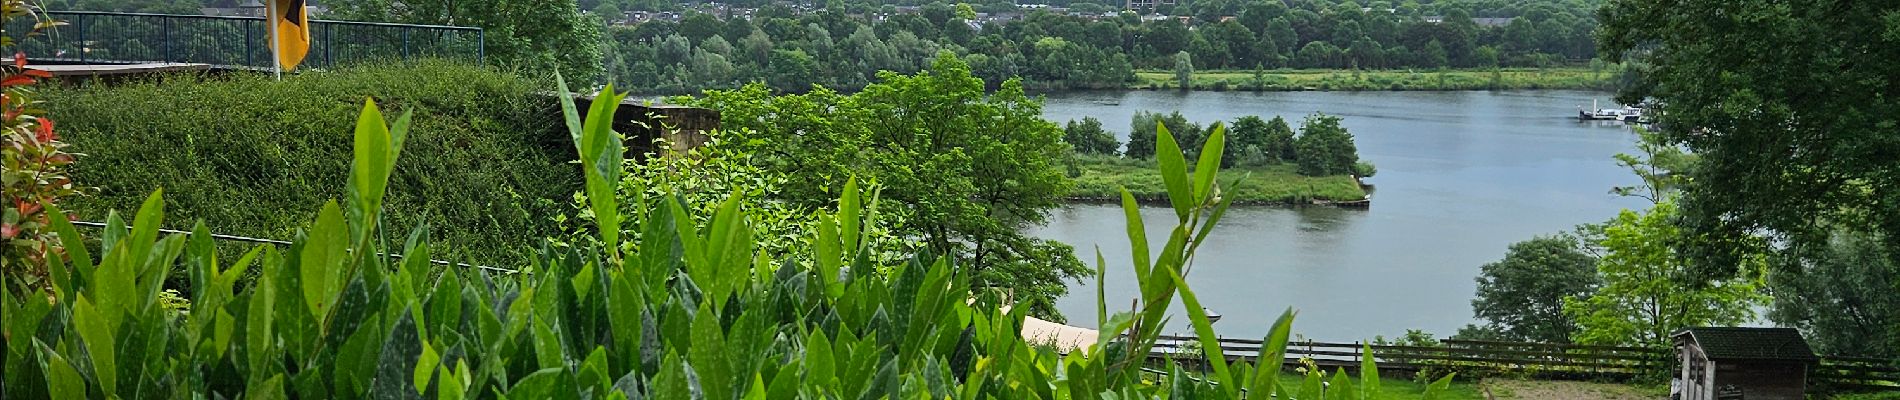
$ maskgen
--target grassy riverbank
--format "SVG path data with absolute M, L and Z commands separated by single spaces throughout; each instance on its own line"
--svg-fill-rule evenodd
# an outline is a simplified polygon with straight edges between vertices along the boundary
M 1192 79 L 1193 89 L 1204 90 L 1263 91 L 1333 90 L 1340 91 L 1407 90 L 1564 89 L 1606 89 L 1616 72 L 1608 68 L 1599 71 L 1584 67 L 1571 68 L 1516 68 L 1430 71 L 1424 70 L 1267 70 L 1256 81 L 1255 70 L 1218 70 L 1196 71 Z M 1173 89 L 1179 86 L 1172 71 L 1144 70 L 1137 72 L 1137 81 L 1132 87 L 1144 89 Z
M 1320 177 L 1303 176 L 1295 173 L 1292 163 L 1261 167 L 1242 167 L 1225 169 L 1221 174 L 1224 195 L 1235 198 L 1235 204 L 1308 204 L 1314 200 L 1349 201 L 1364 199 L 1367 194 L 1352 177 L 1344 175 Z M 1077 200 L 1115 200 L 1120 198 L 1119 189 L 1126 186 L 1139 200 L 1146 202 L 1165 201 L 1166 189 L 1153 161 L 1093 156 L 1078 156 L 1073 165 L 1080 175 L 1075 178 L 1076 186 L 1070 196 Z

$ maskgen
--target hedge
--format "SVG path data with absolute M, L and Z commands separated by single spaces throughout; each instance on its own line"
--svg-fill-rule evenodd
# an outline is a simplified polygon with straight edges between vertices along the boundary
M 429 224 L 438 257 L 489 264 L 516 265 L 523 263 L 518 251 L 560 231 L 551 216 L 567 211 L 580 182 L 573 149 L 559 119 L 558 103 L 545 95 L 550 83 L 488 68 L 439 62 L 424 62 L 287 75 L 281 83 L 264 74 L 170 75 L 129 82 L 68 84 L 45 89 L 47 111 L 82 158 L 73 169 L 78 184 L 97 188 L 91 195 L 71 200 L 67 206 L 79 220 L 101 221 L 108 210 L 133 211 L 153 190 L 164 188 L 173 229 L 188 229 L 181 222 L 201 220 L 214 232 L 285 240 L 315 215 L 323 201 L 344 196 L 353 125 L 367 95 L 395 115 L 404 110 L 414 111 L 414 127 L 405 147 L 405 166 L 392 177 L 386 225 L 404 231 L 420 222 Z

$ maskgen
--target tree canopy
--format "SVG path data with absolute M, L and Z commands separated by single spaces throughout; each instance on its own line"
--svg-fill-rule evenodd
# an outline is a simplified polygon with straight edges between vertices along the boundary
M 723 127 L 738 132 L 731 140 L 756 157 L 765 169 L 801 178 L 781 189 L 785 200 L 819 207 L 830 202 L 835 188 L 852 176 L 882 184 L 884 199 L 895 204 L 881 212 L 895 212 L 907 224 L 897 230 L 934 253 L 957 257 L 959 266 L 974 269 L 972 285 L 1009 289 L 1038 315 L 1055 317 L 1054 299 L 1067 292 L 1065 281 L 1088 273 L 1067 244 L 1024 236 L 1022 229 L 1045 221 L 1050 210 L 1058 206 L 1070 184 L 1056 164 L 1066 153 L 1062 128 L 1041 118 L 1041 102 L 1026 96 L 1017 80 L 1006 81 L 1000 90 L 990 94 L 964 61 L 947 52 L 937 57 L 929 70 L 910 75 L 886 72 L 860 92 L 846 96 L 819 87 L 806 94 L 776 95 L 757 83 L 732 91 L 709 91 L 703 97 L 678 99 L 680 103 L 722 110 Z
M 1574 239 L 1560 236 L 1545 236 L 1512 244 L 1503 259 L 1482 265 L 1475 297 L 1472 303 L 1475 316 L 1487 322 L 1486 327 L 1498 333 L 1497 339 L 1554 343 L 1568 343 L 1577 329 L 1576 324 L 1563 313 L 1564 298 L 1590 295 L 1597 285 L 1596 258 L 1582 252 Z

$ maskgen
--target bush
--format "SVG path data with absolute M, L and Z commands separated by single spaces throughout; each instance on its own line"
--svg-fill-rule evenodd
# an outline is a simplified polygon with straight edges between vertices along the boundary
M 68 139 L 88 157 L 72 169 L 77 180 L 99 188 L 96 195 L 74 199 L 68 208 L 80 219 L 100 221 L 108 210 L 133 210 L 148 193 L 164 187 L 173 221 L 203 221 L 212 232 L 285 240 L 327 200 L 342 196 L 351 138 L 346 135 L 365 94 L 387 106 L 416 111 L 414 135 L 406 140 L 407 165 L 393 177 L 387 226 L 428 225 L 440 256 L 489 264 L 520 265 L 519 251 L 559 232 L 556 224 L 545 216 L 559 214 L 578 186 L 571 148 L 558 124 L 555 100 L 538 94 L 547 87 L 511 74 L 479 67 L 431 62 L 297 74 L 277 83 L 261 73 L 203 77 L 172 75 L 133 83 L 68 85 L 43 91 L 49 113 L 58 117 Z
M 1131 332 L 1065 356 L 1021 337 L 1024 306 L 1005 313 L 997 297 L 966 292 L 970 273 L 928 254 L 885 266 L 861 257 L 862 226 L 875 223 L 854 185 L 845 185 L 836 213 L 822 211 L 809 243 L 810 264 L 780 263 L 757 249 L 750 219 L 737 199 L 727 199 L 701 229 L 680 201 L 640 201 L 628 221 L 642 233 L 630 251 L 621 251 L 619 199 L 614 195 L 622 147 L 607 127 L 612 108 L 600 106 L 577 137 L 591 210 L 600 219 L 602 247 L 535 252 L 529 273 L 504 275 L 450 269 L 431 277 L 427 235 L 418 229 L 402 247 L 403 260 L 373 256 L 383 250 L 375 220 L 404 143 L 404 121 L 388 129 L 372 107 L 359 124 L 345 205 L 329 202 L 287 252 L 261 246 L 230 265 L 219 260 L 202 228 L 189 235 L 158 235 L 166 206 L 158 191 L 146 199 L 131 224 L 108 227 L 99 257 L 77 250 L 70 267 L 52 262 L 53 295 L 0 296 L 0 328 L 9 398 L 468 398 L 773 398 L 1055 398 L 1056 393 L 1113 393 L 1120 398 L 1242 398 L 1241 388 L 1286 398 L 1321 399 L 1318 370 L 1299 388 L 1280 386 L 1276 368 L 1254 369 L 1244 362 L 1228 365 L 1205 314 L 1187 313 L 1213 368 L 1203 379 L 1174 379 L 1166 389 L 1144 382 L 1142 368 L 1177 294 L 1188 310 L 1201 307 L 1180 273 L 1223 211 L 1210 178 L 1192 188 L 1174 141 L 1163 135 L 1163 175 L 1183 188 L 1175 198 L 1181 216 L 1155 262 L 1137 267 L 1145 311 L 1109 317 L 1105 332 Z M 159 286 L 173 262 L 184 262 L 194 283 L 189 315 L 155 305 Z M 1282 359 L 1293 314 L 1289 309 L 1264 339 L 1264 359 Z M 1376 373 L 1354 380 L 1341 374 L 1332 379 L 1332 391 L 1380 390 Z M 54 228 L 64 240 L 80 237 L 56 208 Z M 254 268 L 258 279 L 240 287 L 238 278 Z M 1427 399 L 1450 383 L 1441 380 L 1426 391 Z M 1137 228 L 1130 240 L 1147 243 Z

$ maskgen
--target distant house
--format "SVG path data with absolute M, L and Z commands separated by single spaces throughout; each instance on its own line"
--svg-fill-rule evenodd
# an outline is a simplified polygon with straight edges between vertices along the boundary
M 200 8 L 201 14 L 211 16 L 262 17 L 266 12 L 266 7 L 258 0 L 248 0 L 234 7 L 208 7 Z
M 1483 27 L 1501 27 L 1509 24 L 1514 18 L 1472 18 L 1472 21 L 1477 25 Z
M 1475 25 L 1488 28 L 1505 26 L 1515 19 L 1513 16 L 1508 18 L 1470 18 Z M 1436 24 L 1444 22 L 1444 16 L 1423 16 L 1420 17 L 1423 22 Z
M 1775 399 L 1804 400 L 1807 372 L 1818 360 L 1797 330 L 1790 328 L 1707 327 L 1686 329 L 1672 336 L 1680 364 L 1677 386 L 1681 400 L 1752 400 Z
M 1175 0 L 1125 0 L 1125 10 L 1135 10 L 1152 9 L 1161 5 L 1174 5 L 1178 2 Z

